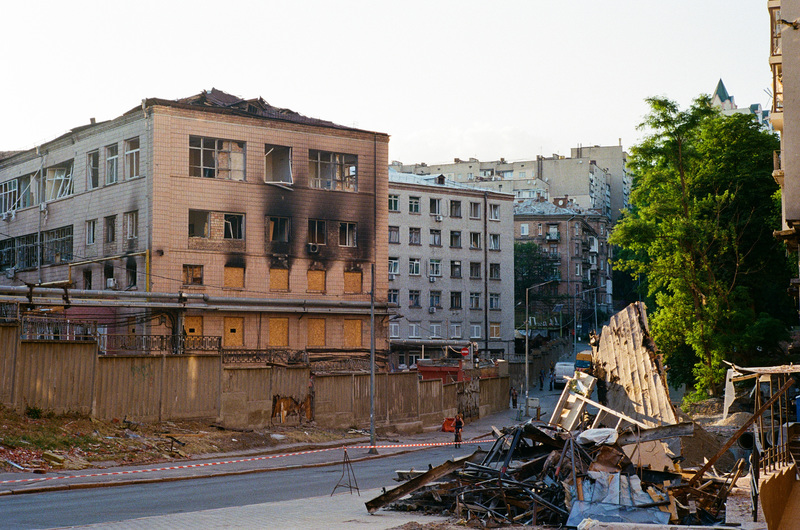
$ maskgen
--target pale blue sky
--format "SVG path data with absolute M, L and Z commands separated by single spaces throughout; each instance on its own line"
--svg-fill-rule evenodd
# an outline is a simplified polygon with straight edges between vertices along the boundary
M 759 102 L 768 109 L 770 78 L 768 63 L 769 24 L 765 0 L 656 0 L 370 1 L 335 0 L 299 1 L 92 2 L 18 2 L 2 7 L 4 23 L 0 35 L 3 69 L 0 97 L 0 150 L 28 148 L 90 121 L 110 119 L 138 105 L 144 97 L 179 98 L 213 87 L 247 98 L 261 96 L 271 104 L 311 116 L 390 134 L 390 160 L 436 163 L 473 156 L 483 160 L 532 158 L 537 154 L 568 154 L 571 146 L 622 143 L 627 149 L 641 137 L 635 128 L 646 111 L 643 99 L 662 94 L 686 106 L 698 93 L 711 93 L 721 77 L 740 107 Z

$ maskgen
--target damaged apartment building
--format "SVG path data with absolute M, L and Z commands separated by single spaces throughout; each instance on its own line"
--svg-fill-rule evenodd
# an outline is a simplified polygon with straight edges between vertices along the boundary
M 260 98 L 247 100 L 214 89 L 179 100 L 148 99 L 116 119 L 84 125 L 31 150 L 4 154 L 0 164 L 0 301 L 21 302 L 24 310 L 48 308 L 50 313 L 76 320 L 95 321 L 100 335 L 219 336 L 224 349 L 357 353 L 369 350 L 371 276 L 375 270 L 376 348 L 386 351 L 386 238 L 387 210 L 388 136 L 303 116 L 290 110 L 273 107 Z M 147 350 L 146 340 L 137 347 Z

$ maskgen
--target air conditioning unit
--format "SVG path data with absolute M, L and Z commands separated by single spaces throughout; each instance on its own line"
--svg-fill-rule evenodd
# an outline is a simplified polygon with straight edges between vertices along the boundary
M 313 254 L 315 254 L 319 252 L 319 245 L 318 245 L 314 243 L 308 243 L 308 251 Z
M 117 282 L 116 278 L 112 277 L 111 278 L 107 278 L 106 283 L 106 287 L 109 289 L 117 289 Z
M 436 279 L 436 277 L 434 276 L 430 276 L 429 278 L 429 282 L 431 283 L 435 283 Z
M 434 314 L 436 311 L 436 307 L 431 306 L 428 311 L 430 314 Z
M 395 280 L 395 274 L 389 274 L 388 278 L 390 282 L 391 281 Z
M 440 222 L 443 220 L 443 216 L 441 215 L 435 215 L 434 218 L 435 221 Z

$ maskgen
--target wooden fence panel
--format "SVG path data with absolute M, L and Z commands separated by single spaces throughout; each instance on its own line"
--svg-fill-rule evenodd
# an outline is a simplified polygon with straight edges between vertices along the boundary
M 15 363 L 18 351 L 20 331 L 17 324 L 0 324 L 0 361 L 0 403 L 13 408 L 14 400 L 13 391 L 14 385 Z
M 271 385 L 273 368 L 264 366 L 237 366 L 223 368 L 220 420 L 225 427 L 238 428 L 261 428 L 269 424 L 270 415 L 272 407 L 272 392 Z
M 353 375 L 325 375 L 323 376 L 315 376 L 314 385 L 315 390 L 314 409 L 314 418 L 321 427 L 336 427 L 351 426 L 355 424 L 353 408 L 355 386 L 352 381 Z
M 411 372 L 404 373 L 395 373 L 387 374 L 386 381 L 387 389 L 388 419 L 392 423 L 415 421 L 419 420 L 418 374 Z
M 17 356 L 15 402 L 18 409 L 23 410 L 27 407 L 35 407 L 57 413 L 75 412 L 89 414 L 92 407 L 94 363 L 97 349 L 95 343 L 52 341 L 25 341 L 20 343 L 20 350 Z
M 100 356 L 97 361 L 98 368 L 97 374 L 94 415 L 98 418 L 109 420 L 115 418 L 122 419 L 126 417 L 134 421 L 158 421 L 161 387 L 162 358 L 158 356 Z
M 423 424 L 423 428 L 441 424 L 445 418 L 443 405 L 444 387 L 441 379 L 433 380 L 419 380 L 419 417 Z

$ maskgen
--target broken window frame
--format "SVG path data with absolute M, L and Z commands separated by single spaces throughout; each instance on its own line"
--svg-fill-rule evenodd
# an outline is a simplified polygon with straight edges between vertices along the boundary
M 92 190 L 100 187 L 99 168 L 99 163 L 100 157 L 99 150 L 95 150 L 87 153 L 87 161 L 86 165 L 87 173 L 87 190 Z
M 16 261 L 15 268 L 22 269 L 26 269 L 36 267 L 38 262 L 38 251 L 39 247 L 38 240 L 38 235 L 34 233 L 15 238 L 15 249 Z
M 19 199 L 19 184 L 18 179 L 13 179 L 2 183 L 0 183 L 0 213 L 4 214 L 4 215 L 14 211 Z
M 125 239 L 129 241 L 138 239 L 138 210 L 124 213 L 123 221 L 124 227 Z
M 66 226 L 46 231 L 42 233 L 43 241 L 43 251 L 42 264 L 55 264 L 65 262 L 72 261 L 73 257 L 73 225 Z
M 225 180 L 246 181 L 246 142 L 237 140 L 223 139 L 189 135 L 189 176 L 205 178 L 217 178 Z
M 116 215 L 112 216 L 105 217 L 104 224 L 104 242 L 107 244 L 116 243 Z
M 288 243 L 290 240 L 290 219 L 285 217 L 268 217 L 269 226 L 268 233 L 269 241 L 274 242 Z
M 319 150 L 309 149 L 308 155 L 309 169 L 309 184 L 313 188 L 337 191 L 358 192 L 358 156 L 353 154 L 339 153 Z
M 94 219 L 86 221 L 86 246 L 94 245 L 96 242 L 97 219 Z
M 183 264 L 183 285 L 203 285 L 203 265 Z
M 45 192 L 45 202 L 51 201 L 71 196 L 73 192 L 73 186 L 72 173 L 73 165 L 71 160 L 67 162 L 46 169 Z
M 353 248 L 357 247 L 357 223 L 349 222 L 339 222 L 339 247 L 348 247 Z
M 105 184 L 108 185 L 115 184 L 118 180 L 118 144 L 114 144 L 105 147 L 106 161 L 106 175 Z
M 6 239 L 0 240 L 0 270 L 4 270 L 14 268 L 16 264 L 15 238 L 8 238 Z
M 188 215 L 188 222 L 187 226 L 188 230 L 188 237 L 193 238 L 199 238 L 208 239 L 210 236 L 210 211 L 196 210 L 190 209 Z M 204 216 L 202 235 L 198 235 L 197 222 L 192 222 L 194 216 L 194 220 L 197 221 Z
M 138 136 L 125 141 L 125 179 L 132 179 L 140 177 L 140 141 Z
M 272 183 L 285 184 L 289 185 L 293 184 L 293 175 L 292 148 L 288 146 L 277 145 L 273 144 L 264 144 L 264 183 Z M 277 158 L 281 154 L 285 156 Z M 268 178 L 271 174 L 273 178 Z
M 223 239 L 228 240 L 245 241 L 245 214 L 225 213 L 223 218 L 224 220 L 224 224 Z
M 310 244 L 321 245 L 326 245 L 327 238 L 326 235 L 326 221 L 317 219 L 308 219 L 308 238 L 307 242 Z

